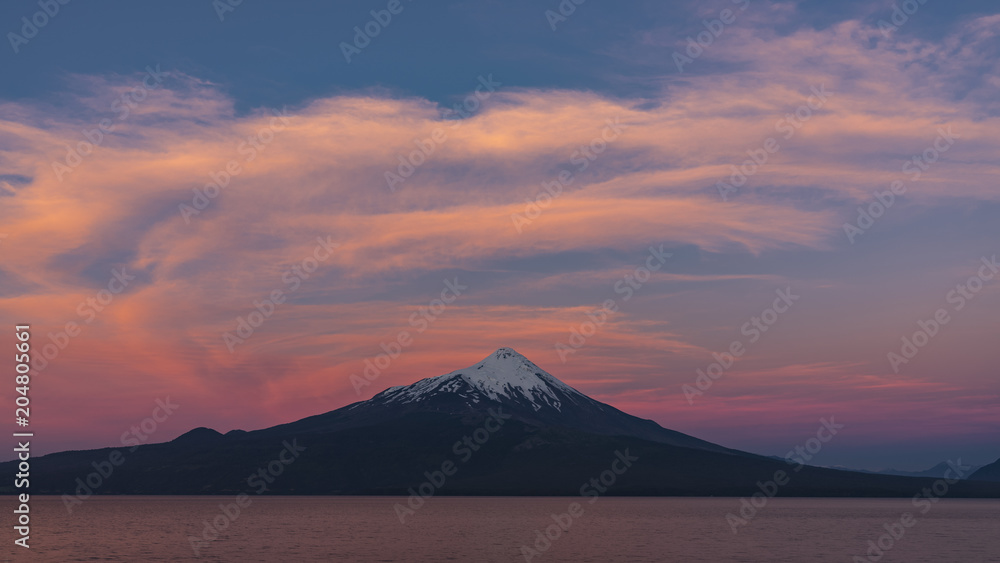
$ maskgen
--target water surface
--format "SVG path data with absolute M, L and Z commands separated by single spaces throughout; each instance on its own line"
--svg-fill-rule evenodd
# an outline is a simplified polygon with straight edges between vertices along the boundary
M 1000 562 L 1000 500 L 941 500 L 924 515 L 907 499 L 773 499 L 734 534 L 725 515 L 740 512 L 739 498 L 601 498 L 591 505 L 579 497 L 507 498 L 431 498 L 401 525 L 393 506 L 406 500 L 394 497 L 255 497 L 215 540 L 201 546 L 199 561 L 250 561 L 465 562 L 525 562 L 521 546 L 534 546 L 538 531 L 554 523 L 550 515 L 566 513 L 571 502 L 579 502 L 584 512 L 532 562 L 799 562 L 849 562 L 859 555 L 905 512 L 913 513 L 917 521 L 878 561 L 915 563 L 966 562 Z M 227 521 L 218 505 L 232 503 L 235 497 L 92 497 L 69 514 L 58 497 L 32 497 L 31 550 L 13 549 L 15 561 L 159 561 L 196 560 L 189 537 L 202 535 L 205 520 Z M 9 553 L 10 539 L 0 553 Z M 13 499 L 7 496 L 4 506 L 12 506 Z

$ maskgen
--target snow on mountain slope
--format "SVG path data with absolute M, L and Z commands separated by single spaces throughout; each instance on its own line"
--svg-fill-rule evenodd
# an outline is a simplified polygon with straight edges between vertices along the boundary
M 507 347 L 498 350 L 477 364 L 443 375 L 424 379 L 408 386 L 398 386 L 387 389 L 376 397 L 388 403 L 408 404 L 428 399 L 440 393 L 454 393 L 474 404 L 485 398 L 495 401 L 513 400 L 520 403 L 527 402 L 536 412 L 546 406 L 561 411 L 564 401 L 568 399 L 576 401 L 589 400 L 586 396 L 546 372 L 522 355 Z
M 655 442 L 740 455 L 748 455 L 660 426 L 656 422 L 636 417 L 589 397 L 564 383 L 512 349 L 504 347 L 474 365 L 444 375 L 422 379 L 410 385 L 390 387 L 366 401 L 362 401 L 332 412 L 299 421 L 299 428 L 328 431 L 385 423 L 390 420 L 418 413 L 434 413 L 438 415 L 483 415 L 493 408 L 501 408 L 517 420 L 539 427 L 560 427 L 606 436 L 631 436 Z

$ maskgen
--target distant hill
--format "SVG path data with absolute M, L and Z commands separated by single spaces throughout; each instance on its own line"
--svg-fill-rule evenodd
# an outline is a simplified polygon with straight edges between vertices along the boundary
M 997 461 L 981 468 L 970 477 L 971 480 L 984 481 L 1000 482 L 1000 458 Z
M 876 471 L 842 468 L 837 468 L 871 474 L 890 475 L 915 477 L 938 478 L 945 477 L 945 473 L 952 467 L 946 460 L 928 469 L 920 471 L 908 471 L 904 470 L 888 469 Z M 963 466 L 968 468 L 966 475 L 970 475 L 982 467 L 977 465 L 967 466 Z

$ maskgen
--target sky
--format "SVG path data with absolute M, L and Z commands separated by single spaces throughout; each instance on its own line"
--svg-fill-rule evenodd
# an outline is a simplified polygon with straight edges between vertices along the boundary
M 670 428 L 731 447 L 780 457 L 814 435 L 824 418 L 846 426 L 813 463 L 870 469 L 924 469 L 948 459 L 984 465 L 1000 457 L 1000 392 L 996 364 L 1000 278 L 995 261 L 1000 251 L 1000 77 L 1000 11 L 993 2 L 771 2 L 756 0 L 693 2 L 366 1 L 357 3 L 230 1 L 55 3 L 16 0 L 0 7 L 0 266 L 0 316 L 7 325 L 30 323 L 36 355 L 30 390 L 37 453 L 112 446 L 167 399 L 178 406 L 145 439 L 167 441 L 195 427 L 258 429 L 336 409 L 391 387 L 460 369 L 507 345 L 589 396 Z M 8 385 L 0 394 L 11 405 L 15 391 Z

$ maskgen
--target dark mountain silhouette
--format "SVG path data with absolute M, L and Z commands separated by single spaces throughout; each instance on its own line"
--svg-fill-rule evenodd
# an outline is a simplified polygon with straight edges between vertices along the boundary
M 946 472 L 953 467 L 946 461 L 938 464 L 928 469 L 920 471 L 914 471 L 891 469 L 893 468 L 875 471 L 859 469 L 853 469 L 841 467 L 836 468 L 872 474 L 918 477 L 939 478 L 945 477 Z M 967 478 L 982 466 L 971 465 L 968 470 L 964 470 Z M 953 472 L 948 474 L 949 479 L 953 476 Z M 962 463 L 959 459 L 957 463 Z
M 741 455 L 745 454 L 659 426 L 654 422 L 627 414 L 611 406 L 592 399 L 562 382 L 510 348 L 501 348 L 474 366 L 443 375 L 424 379 L 411 385 L 388 388 L 367 401 L 359 402 L 340 409 L 262 431 L 266 433 L 287 434 L 340 431 L 403 419 L 418 413 L 431 413 L 473 417 L 484 414 L 490 407 L 501 407 L 518 421 L 542 428 L 556 426 L 607 436 L 630 436 L 664 444 Z
M 223 435 L 208 428 L 197 428 L 170 442 L 136 447 L 63 452 L 32 459 L 31 492 L 38 494 L 232 494 L 243 492 L 278 494 L 408 494 L 450 464 L 453 469 L 434 495 L 579 495 L 589 481 L 612 468 L 616 459 L 634 459 L 605 494 L 620 495 L 751 495 L 782 471 L 789 480 L 776 491 L 781 496 L 878 496 L 911 497 L 935 480 L 800 466 L 719 446 L 638 418 L 590 398 L 562 382 L 509 348 L 502 348 L 471 367 L 404 386 L 390 388 L 365 401 L 290 423 L 256 431 L 233 431 Z M 950 488 L 950 496 L 1000 497 L 1000 484 L 962 482 Z M 13 475 L 13 461 L 0 466 Z M 266 483 L 259 477 L 271 467 Z M 108 459 L 122 462 L 112 467 Z
M 981 468 L 970 477 L 970 480 L 1000 482 L 1000 458 L 997 461 Z

